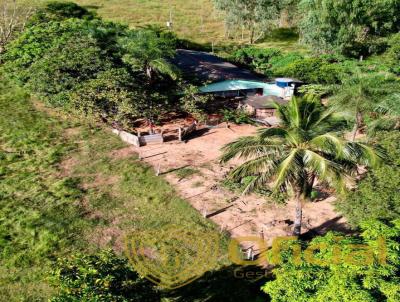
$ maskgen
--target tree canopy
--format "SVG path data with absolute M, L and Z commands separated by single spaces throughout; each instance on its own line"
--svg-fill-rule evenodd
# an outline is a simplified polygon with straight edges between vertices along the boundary
M 302 17 L 300 24 L 300 28 L 304 42 L 310 45 L 313 49 L 325 52 L 338 52 L 350 56 L 357 57 L 362 55 L 365 56 L 385 50 L 387 41 L 386 37 L 400 30 L 400 0 L 384 0 L 380 1 L 370 0 L 349 1 L 347 0 L 302 0 L 300 4 L 300 9 Z
M 282 1 L 264 0 L 213 0 L 217 8 L 225 12 L 225 21 L 228 28 L 235 30 L 245 30 L 249 32 L 250 38 L 250 43 L 252 43 L 263 37 L 270 29 L 277 27 L 279 20 L 281 4 Z

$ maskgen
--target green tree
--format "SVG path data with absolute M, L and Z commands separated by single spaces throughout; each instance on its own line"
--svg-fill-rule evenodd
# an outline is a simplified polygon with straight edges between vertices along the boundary
M 389 60 L 390 66 L 390 70 L 395 73 L 395 74 L 400 75 L 400 68 L 399 64 L 400 60 L 400 33 L 396 33 L 398 34 L 393 35 L 390 40 L 389 43 L 390 47 L 387 52 L 387 55 Z
M 54 302 L 77 301 L 99 302 L 118 301 L 124 301 L 151 302 L 160 300 L 159 295 L 153 286 L 150 282 L 142 278 L 134 271 L 130 267 L 127 260 L 117 257 L 112 251 L 103 251 L 94 255 L 89 255 L 77 254 L 69 258 L 59 259 L 53 273 L 53 283 L 59 289 L 59 293 L 50 300 Z
M 121 39 L 120 42 L 124 52 L 123 61 L 131 66 L 134 70 L 137 69 L 142 70 L 147 77 L 151 85 L 155 81 L 155 77 L 158 73 L 162 75 L 166 74 L 172 78 L 177 79 L 177 71 L 173 64 L 167 61 L 175 56 L 175 47 L 176 47 L 174 38 L 170 35 L 162 32 L 158 33 L 151 30 L 139 30 L 137 31 L 131 31 L 128 36 Z
M 280 254 L 282 261 L 274 270 L 275 280 L 266 283 L 262 290 L 270 296 L 272 302 L 285 302 L 289 301 L 308 302 L 324 302 L 328 301 L 339 302 L 395 302 L 400 300 L 400 282 L 399 278 L 400 252 L 400 219 L 390 223 L 384 223 L 377 221 L 369 221 L 361 224 L 362 231 L 361 236 L 346 236 L 342 234 L 330 233 L 322 237 L 317 237 L 307 244 L 303 242 L 296 242 L 304 247 L 300 254 L 295 256 L 285 247 Z
M 245 137 L 227 145 L 223 149 L 222 163 L 235 158 L 245 159 L 245 163 L 232 171 L 229 177 L 238 181 L 246 177 L 253 176 L 253 180 L 245 190 L 249 191 L 258 188 L 272 187 L 275 192 L 283 192 L 291 188 L 296 202 L 296 208 L 294 234 L 298 236 L 301 232 L 302 214 L 302 204 L 310 195 L 316 180 L 334 187 L 343 192 L 346 186 L 346 181 L 352 178 L 352 174 L 357 170 L 357 163 L 374 166 L 378 164 L 383 155 L 366 144 L 348 142 L 336 135 L 334 131 L 338 129 L 338 125 L 333 116 L 333 111 L 326 111 L 317 100 L 310 100 L 293 98 L 287 106 L 277 106 L 278 115 L 281 121 L 280 128 L 260 129 L 258 135 L 253 137 Z
M 250 33 L 250 43 L 252 44 L 264 36 L 267 31 L 278 26 L 280 14 L 280 5 L 283 1 L 263 0 L 214 0 L 216 8 L 225 12 L 225 20 L 227 27 L 236 30 L 244 29 Z
M 389 103 L 385 102 L 387 100 L 397 96 L 395 96 L 400 84 L 398 80 L 393 76 L 389 74 L 382 74 L 378 73 L 370 74 L 365 74 L 357 71 L 355 74 L 346 77 L 342 80 L 342 84 L 334 87 L 333 92 L 334 96 L 330 99 L 331 105 L 335 106 L 350 113 L 354 118 L 354 126 L 352 134 L 352 141 L 354 141 L 358 132 L 363 125 L 365 116 L 369 115 L 369 116 L 381 106 L 381 109 L 389 109 Z
M 400 9 L 400 1 L 396 0 L 384 0 L 380 1 L 368 0 L 351 1 L 345 0 L 302 0 L 300 4 L 300 10 L 303 17 L 300 23 L 300 28 L 304 42 L 308 44 L 317 50 L 325 52 L 339 52 L 343 54 L 356 57 L 369 55 L 376 52 L 382 51 L 386 46 L 386 41 L 385 37 L 400 30 L 400 18 L 398 17 Z
M 181 99 L 181 103 L 182 109 L 186 112 L 190 114 L 199 121 L 204 121 L 207 116 L 205 109 L 206 106 L 210 101 L 212 99 L 210 95 L 200 94 L 198 87 L 191 85 L 185 85 L 184 88 L 184 94 Z
M 71 94 L 71 105 L 72 109 L 85 116 L 91 118 L 99 119 L 107 123 L 116 123 L 123 127 L 129 127 L 131 122 L 142 116 L 143 99 L 143 92 L 140 84 L 132 81 L 132 78 L 128 71 L 123 68 L 112 68 L 98 73 L 96 78 L 84 82 L 79 89 Z

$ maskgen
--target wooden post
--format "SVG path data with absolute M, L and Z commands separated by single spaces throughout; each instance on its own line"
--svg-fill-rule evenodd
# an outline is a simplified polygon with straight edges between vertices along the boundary
M 208 217 L 207 216 L 207 210 L 205 206 L 204 205 L 202 212 L 204 218 Z
M 161 175 L 160 174 L 161 167 L 161 163 L 159 163 L 157 168 L 156 175 L 157 176 Z
M 251 246 L 247 251 L 247 260 L 249 260 L 253 261 L 254 259 L 254 254 L 253 249 Z
M 178 128 L 178 137 L 179 141 L 182 141 L 182 128 Z

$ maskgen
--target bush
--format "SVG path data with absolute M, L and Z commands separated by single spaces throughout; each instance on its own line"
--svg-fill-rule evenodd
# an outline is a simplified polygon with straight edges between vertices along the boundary
M 48 101 L 52 106 L 63 106 L 68 105 L 70 101 L 69 94 L 86 81 L 95 78 L 99 72 L 109 69 L 111 65 L 109 58 L 103 56 L 102 50 L 98 47 L 95 39 L 88 37 L 80 37 L 72 36 L 50 49 L 46 53 L 43 57 L 35 61 L 30 67 L 29 72 L 32 75 L 26 83 L 28 88 L 43 99 Z
M 241 109 L 233 110 L 227 109 L 225 109 L 221 112 L 223 116 L 223 121 L 227 122 L 231 122 L 237 124 L 254 124 L 256 123 L 252 120 L 250 115 L 245 111 Z
M 271 66 L 271 74 L 275 75 L 279 75 L 280 74 L 279 70 L 295 62 L 304 58 L 301 54 L 293 52 L 285 54 L 271 58 L 270 62 Z
M 77 254 L 67 259 L 59 259 L 53 273 L 53 284 L 59 288 L 59 293 L 50 300 L 54 302 L 77 301 L 99 302 L 102 301 L 128 301 L 147 302 L 159 301 L 160 297 L 150 282 L 142 278 L 134 271 L 130 267 L 126 259 L 119 258 L 111 251 L 103 251 L 98 254 L 92 255 Z
M 296 78 L 303 81 L 307 83 L 320 84 L 333 84 L 340 83 L 342 78 L 345 73 L 345 69 L 339 64 L 332 64 L 323 58 L 315 57 L 298 60 L 286 66 L 275 71 L 275 74 L 279 76 L 287 76 Z
M 381 132 L 376 135 L 380 138 L 380 144 L 386 149 L 389 154 L 391 161 L 383 166 L 370 171 L 366 177 L 359 184 L 357 188 L 339 199 L 336 205 L 337 209 L 343 214 L 354 227 L 359 226 L 363 220 L 372 219 L 390 220 L 400 218 L 400 131 L 394 131 L 392 132 Z
M 270 65 L 270 60 L 281 55 L 281 51 L 277 49 L 271 48 L 267 48 L 263 49 L 254 47 L 248 47 L 237 50 L 232 56 L 231 59 L 235 62 L 240 64 L 249 66 L 259 72 L 265 73 L 269 71 Z
M 56 21 L 60 21 L 71 18 L 83 19 L 88 20 L 92 20 L 96 18 L 96 14 L 87 10 L 87 9 L 80 6 L 72 2 L 49 2 L 45 7 L 39 10 L 31 20 L 30 25 L 45 22 Z

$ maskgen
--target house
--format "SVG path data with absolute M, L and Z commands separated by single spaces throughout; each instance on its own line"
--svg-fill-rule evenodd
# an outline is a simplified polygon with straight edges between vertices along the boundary
M 285 105 L 289 101 L 282 98 L 275 96 L 271 95 L 269 96 L 257 96 L 249 97 L 240 103 L 240 107 L 245 110 L 249 114 L 257 119 L 261 120 L 275 116 L 276 116 L 276 108 L 275 104 Z
M 204 83 L 199 89 L 203 93 L 208 93 L 225 98 L 245 97 L 249 97 L 257 95 L 268 96 L 275 96 L 287 99 L 290 99 L 296 92 L 297 87 L 303 83 L 294 79 L 281 78 L 269 83 L 263 76 L 256 74 L 251 71 L 241 68 L 214 55 L 209 53 L 197 51 L 179 49 L 173 62 L 182 72 L 184 77 L 199 80 Z

